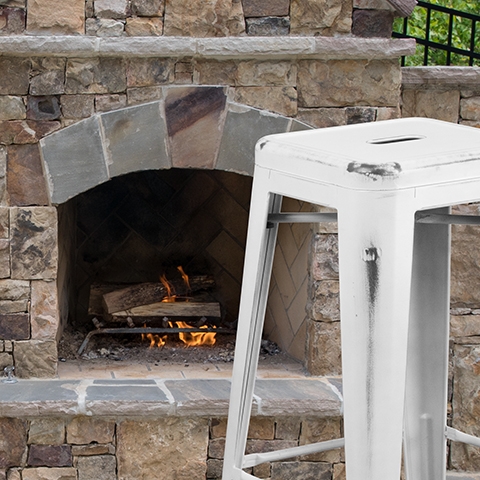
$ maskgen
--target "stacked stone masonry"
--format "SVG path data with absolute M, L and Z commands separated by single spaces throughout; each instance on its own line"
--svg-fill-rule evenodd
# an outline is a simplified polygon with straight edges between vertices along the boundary
M 390 37 L 395 12 L 385 0 L 370 1 L 360 0 L 350 1 L 332 0 L 326 1 L 314 0 L 196 0 L 188 2 L 177 0 L 64 0 L 60 9 L 57 2 L 50 0 L 30 0 L 27 7 L 27 0 L 3 0 L 0 4 L 0 35 L 19 35 L 23 34 L 44 35 L 87 35 L 103 37 L 135 36 L 184 36 L 201 37 L 246 35 L 250 36 L 317 35 L 327 36 L 353 34 L 363 37 Z

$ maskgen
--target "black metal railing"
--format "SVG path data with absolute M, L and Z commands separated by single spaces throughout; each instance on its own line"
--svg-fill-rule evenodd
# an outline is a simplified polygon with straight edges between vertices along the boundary
M 480 36 L 480 15 L 461 11 L 422 1 L 418 1 L 417 8 L 425 9 L 425 21 L 421 29 L 416 25 L 413 33 L 412 31 L 411 18 L 407 17 L 403 21 L 402 28 L 396 27 L 398 31 L 394 31 L 393 36 L 397 38 L 413 38 L 417 41 L 417 45 L 423 46 L 423 65 L 428 65 L 434 63 L 448 65 L 457 64 L 480 65 L 480 46 L 478 41 Z M 432 16 L 439 15 L 448 15 L 448 19 L 442 17 L 442 32 L 436 31 L 433 25 Z M 459 40 L 457 30 L 461 27 L 463 31 L 463 38 Z M 432 51 L 442 51 L 443 55 L 433 55 Z M 402 65 L 405 65 L 405 56 L 402 60 Z M 445 33 L 445 20 L 448 26 Z M 437 61 L 431 62 L 434 56 Z M 441 63 L 437 63 L 440 58 Z

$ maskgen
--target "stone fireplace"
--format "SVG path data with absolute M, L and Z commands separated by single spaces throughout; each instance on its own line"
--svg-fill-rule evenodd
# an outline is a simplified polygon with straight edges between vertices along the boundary
M 399 68 L 395 59 L 403 50 L 402 42 L 386 40 L 308 38 L 262 39 L 254 53 L 241 53 L 251 39 L 176 39 L 162 44 L 165 58 L 152 57 L 155 47 L 149 38 L 112 44 L 106 39 L 76 45 L 75 59 L 67 52 L 70 44 L 59 45 L 55 37 L 47 38 L 41 52 L 65 48 L 66 60 L 58 55 L 19 61 L 13 83 L 23 74 L 30 76 L 30 65 L 35 65 L 35 91 L 40 94 L 29 99 L 27 119 L 6 122 L 1 140 L 9 145 L 1 151 L 8 160 L 7 179 L 9 205 L 2 209 L 4 309 L 0 322 L 4 344 L 1 366 L 14 364 L 19 377 L 51 377 L 56 375 L 57 345 L 66 325 L 85 321 L 90 288 L 93 283 L 132 283 L 156 280 L 161 270 L 183 262 L 192 272 L 213 273 L 217 285 L 215 293 L 229 324 L 235 323 L 239 296 L 255 143 L 261 136 L 309 128 L 398 116 Z M 316 288 L 312 240 L 320 228 L 303 225 L 281 225 L 264 336 L 277 343 L 284 352 L 306 364 L 313 373 L 319 334 L 312 301 Z M 54 74 L 64 78 L 63 96 L 48 95 L 48 79 Z M 284 199 L 284 211 L 311 210 L 312 206 Z M 294 119 L 291 107 L 299 101 L 317 108 L 306 108 Z M 117 49 L 132 48 L 137 52 L 127 60 L 117 54 Z M 129 106 L 120 107 L 121 95 L 115 92 L 126 88 Z M 6 56 L 2 65 L 7 72 L 13 59 Z M 19 48 L 31 49 L 28 36 Z M 164 84 L 166 80 L 178 78 L 178 84 Z M 96 114 L 91 111 L 91 100 L 98 106 Z M 87 59 L 96 51 L 96 60 Z

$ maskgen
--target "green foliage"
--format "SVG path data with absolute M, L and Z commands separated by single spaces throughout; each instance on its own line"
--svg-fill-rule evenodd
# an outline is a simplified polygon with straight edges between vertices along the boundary
M 472 23 L 470 19 L 460 17 L 453 15 L 452 46 L 457 48 L 469 50 L 470 46 Z M 448 44 L 449 14 L 432 10 L 430 22 L 430 40 L 444 45 Z M 426 31 L 427 9 L 418 5 L 408 19 L 407 35 L 425 40 Z M 443 6 L 464 12 L 480 15 L 480 2 L 468 0 L 431 0 L 429 3 Z M 447 59 L 447 52 L 442 50 L 429 47 L 428 52 L 428 65 L 446 65 Z M 424 64 L 424 46 L 417 44 L 416 54 L 406 58 L 405 66 L 416 66 Z M 452 65 L 468 65 L 469 58 L 452 52 L 450 61 Z M 480 52 L 480 22 L 477 22 L 475 40 L 476 52 Z M 403 32 L 404 19 L 397 18 L 394 23 L 394 32 Z M 480 66 L 480 60 L 475 60 L 473 65 Z

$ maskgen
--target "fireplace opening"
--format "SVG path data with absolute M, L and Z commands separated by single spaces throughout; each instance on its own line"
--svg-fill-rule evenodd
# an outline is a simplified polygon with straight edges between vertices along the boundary
M 229 362 L 233 360 L 252 181 L 251 177 L 218 170 L 170 169 L 137 172 L 117 177 L 75 197 L 58 207 L 59 253 L 58 293 L 61 316 L 64 320 L 59 345 L 59 358 L 95 362 L 127 360 L 132 362 L 171 363 L 202 363 L 210 361 Z M 287 364 L 292 358 L 304 363 L 307 325 L 308 263 L 311 239 L 311 227 L 304 225 L 280 225 L 262 346 L 262 361 Z M 311 206 L 284 198 L 284 211 L 309 211 Z

